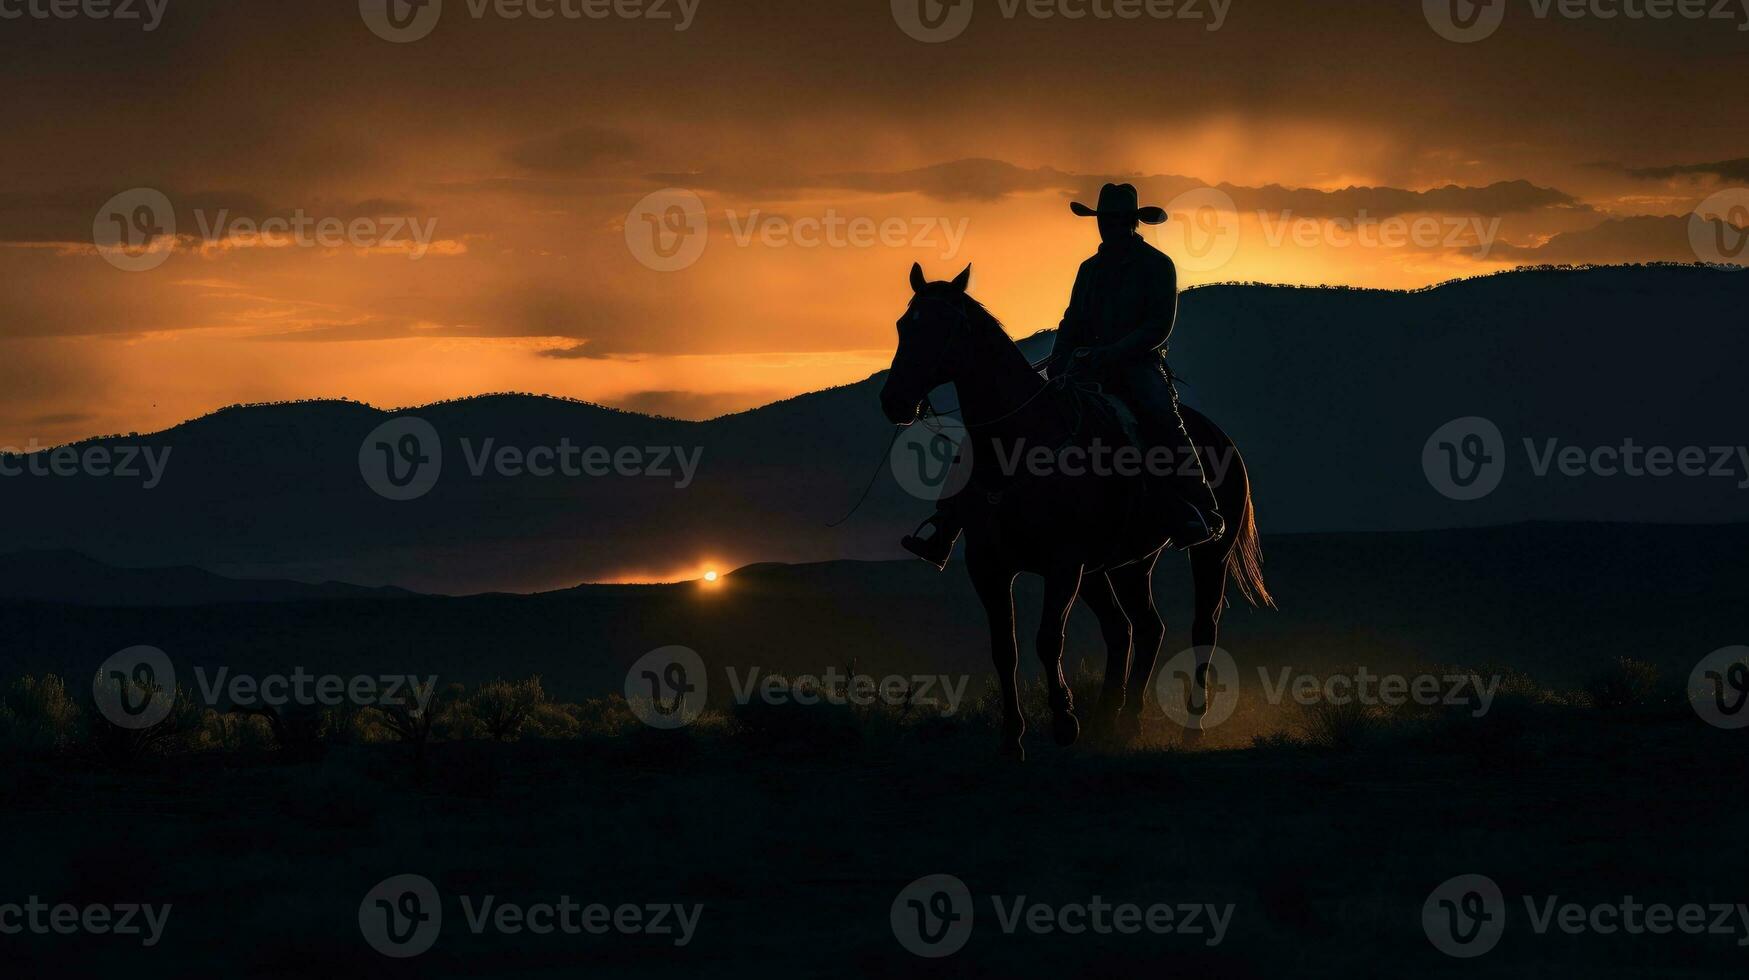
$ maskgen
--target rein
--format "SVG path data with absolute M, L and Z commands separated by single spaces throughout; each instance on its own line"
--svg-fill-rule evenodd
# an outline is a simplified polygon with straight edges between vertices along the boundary
M 1066 390 L 1071 384 L 1083 391 L 1097 392 L 1101 386 L 1091 383 L 1073 383 L 1066 377 L 1053 380 L 1043 380 L 1037 390 L 1012 410 L 995 419 L 975 423 L 962 417 L 962 423 L 968 432 L 976 428 L 987 428 L 1015 418 L 1054 387 Z M 870 477 L 853 506 L 842 518 L 827 524 L 828 529 L 839 527 L 853 517 L 866 501 L 891 455 L 892 449 L 904 431 L 905 425 L 895 424 L 891 437 Z M 916 421 L 937 434 L 941 432 L 941 424 L 930 425 L 930 418 L 943 419 L 962 413 L 963 409 L 956 407 L 945 412 L 935 409 L 926 393 L 921 402 L 922 410 Z M 1085 413 L 1078 402 L 1076 420 L 1063 444 L 1068 445 L 1080 431 Z M 938 356 L 936 368 L 944 363 L 960 331 L 956 330 Z M 971 318 L 963 306 L 955 306 L 955 312 L 959 318 L 958 327 L 963 328 L 969 324 Z M 1052 357 L 1048 356 L 1036 362 L 1029 362 L 1029 367 L 1035 372 L 1049 364 Z M 988 495 L 999 500 L 1002 491 L 994 491 Z M 1084 349 L 1076 352 L 1076 356 L 1082 356 Z

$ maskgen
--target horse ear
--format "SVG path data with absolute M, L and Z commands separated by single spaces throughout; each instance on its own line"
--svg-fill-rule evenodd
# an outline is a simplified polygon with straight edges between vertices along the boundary
M 952 281 L 953 286 L 962 293 L 966 291 L 969 284 L 972 268 L 970 264 Z
M 910 284 L 915 293 L 922 293 L 927 284 L 923 271 L 919 263 L 914 262 L 910 274 Z

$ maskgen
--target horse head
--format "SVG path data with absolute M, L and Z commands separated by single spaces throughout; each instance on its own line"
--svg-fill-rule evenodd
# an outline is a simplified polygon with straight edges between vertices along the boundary
M 927 282 L 920 265 L 914 263 L 909 276 L 914 295 L 897 324 L 899 343 L 880 397 L 882 408 L 889 421 L 905 426 L 921 416 L 923 401 L 930 391 L 952 381 L 958 370 L 957 358 L 964 353 L 965 343 L 955 343 L 967 333 L 969 317 L 967 288 L 971 272 L 970 265 L 951 281 Z

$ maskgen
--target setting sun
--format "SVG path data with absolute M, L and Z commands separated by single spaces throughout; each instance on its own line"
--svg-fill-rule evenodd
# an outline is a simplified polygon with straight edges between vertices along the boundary
M 718 572 L 714 570 L 710 570 L 703 575 L 704 581 L 712 583 L 717 582 L 719 578 Z

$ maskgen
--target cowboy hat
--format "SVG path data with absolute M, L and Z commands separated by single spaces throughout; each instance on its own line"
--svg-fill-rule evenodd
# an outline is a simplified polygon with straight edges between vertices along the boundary
M 1134 185 L 1106 183 L 1102 188 L 1099 195 L 1097 209 L 1088 207 L 1080 202 L 1071 202 L 1071 212 L 1082 217 L 1099 217 L 1103 216 L 1133 218 L 1144 224 L 1157 225 L 1165 222 L 1168 216 L 1165 210 L 1156 206 L 1138 207 L 1138 193 Z

